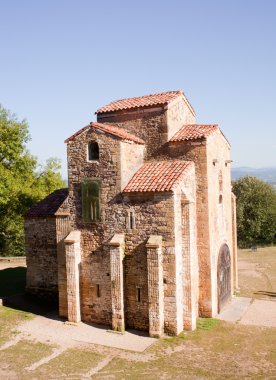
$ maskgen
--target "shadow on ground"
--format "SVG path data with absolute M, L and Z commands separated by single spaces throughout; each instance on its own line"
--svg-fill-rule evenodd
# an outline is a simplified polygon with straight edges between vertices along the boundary
M 268 297 L 273 297 L 271 298 L 275 297 L 274 298 L 276 297 L 276 292 L 265 291 L 259 290 L 261 291 L 257 291 L 252 294 L 259 295 L 264 295 Z
M 8 268 L 0 270 L 0 297 L 3 298 L 14 295 L 22 293 L 24 293 L 25 288 L 26 284 L 26 268 L 24 267 L 17 267 L 13 268 Z
M 26 279 L 26 267 L 16 267 L 14 268 L 8 268 L 0 270 L 0 296 L 3 300 L 3 305 L 14 309 L 32 313 L 35 314 L 44 316 L 50 313 L 56 312 L 58 308 L 57 299 L 47 299 L 30 295 L 25 293 Z

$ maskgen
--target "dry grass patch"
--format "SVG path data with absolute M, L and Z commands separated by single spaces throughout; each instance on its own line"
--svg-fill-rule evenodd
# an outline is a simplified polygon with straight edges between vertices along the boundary
M 61 378 L 70 379 L 81 379 L 84 374 L 88 372 L 94 367 L 101 361 L 103 357 L 99 354 L 92 351 L 88 351 L 87 349 L 69 349 L 47 363 L 41 366 L 31 373 L 33 377 L 39 379 L 57 379 Z
M 17 329 L 17 325 L 26 320 L 33 318 L 34 316 L 30 313 L 25 312 L 12 309 L 7 307 L 1 306 L 0 307 L 0 346 L 7 341 L 11 339 L 14 335 L 18 333 Z
M 17 344 L 10 347 L 4 350 L 0 351 L 0 361 L 2 364 L 2 369 L 16 373 L 21 380 L 27 371 L 24 371 L 24 367 L 25 368 L 47 356 L 51 354 L 53 347 L 40 343 L 30 342 L 32 341 L 21 340 Z
M 275 348 L 276 334 L 276 329 L 244 326 L 211 319 L 199 319 L 198 330 L 184 335 L 183 332 L 180 336 L 160 340 L 155 346 L 151 347 L 148 351 L 155 352 L 155 360 L 136 361 L 117 359 L 113 359 L 111 363 L 100 372 L 95 378 L 100 379 L 137 379 L 142 376 L 148 379 L 245 379 L 270 379 L 276 372 L 276 352 Z
M 238 250 L 238 264 L 240 295 L 254 298 L 276 300 L 276 247 L 267 247 L 265 248 L 259 248 L 255 253 L 248 249 Z

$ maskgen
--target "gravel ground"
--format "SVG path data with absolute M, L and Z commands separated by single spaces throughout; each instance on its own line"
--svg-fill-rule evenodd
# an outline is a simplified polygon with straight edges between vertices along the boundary
M 276 301 L 262 300 L 255 299 L 250 305 L 245 313 L 242 317 L 239 323 L 246 325 L 252 325 L 270 327 L 276 327 Z
M 127 330 L 124 334 L 111 332 L 108 327 L 95 326 L 83 323 L 82 322 L 77 325 L 67 323 L 59 319 L 56 315 L 52 314 L 53 315 L 42 316 L 38 316 L 31 320 L 27 321 L 19 327 L 20 335 L 24 338 L 30 337 L 44 343 L 48 343 L 68 348 L 79 346 L 81 344 L 94 344 L 128 350 L 138 352 L 142 352 L 156 341 L 156 339 L 148 337 L 146 334 Z
M 267 327 L 276 327 L 276 302 L 273 300 L 263 300 L 253 299 L 245 297 L 233 297 L 232 299 L 220 314 L 216 318 L 230 322 L 239 323 L 245 325 L 251 325 Z

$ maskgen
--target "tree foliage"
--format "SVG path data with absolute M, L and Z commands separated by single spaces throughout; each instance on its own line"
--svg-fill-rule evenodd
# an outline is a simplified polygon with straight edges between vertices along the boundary
M 252 245 L 265 245 L 276 244 L 276 191 L 273 186 L 256 178 L 256 177 L 247 176 L 239 179 L 233 183 L 233 191 L 237 198 L 237 221 L 238 241 L 239 247 L 249 247 Z
M 30 139 L 28 125 L 26 121 L 18 121 L 16 116 L 12 114 L 0 105 L 0 256 L 15 256 L 24 254 L 23 226 L 24 226 L 23 214 L 33 205 L 42 199 L 56 189 L 64 187 L 64 183 L 59 172 L 60 168 L 60 160 L 53 158 L 49 159 L 43 167 L 38 164 L 37 159 L 28 152 L 26 145 Z

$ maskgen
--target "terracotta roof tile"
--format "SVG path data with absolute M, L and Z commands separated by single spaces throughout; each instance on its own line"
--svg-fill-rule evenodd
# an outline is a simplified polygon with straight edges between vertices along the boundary
M 138 144 L 145 144 L 145 142 L 141 139 L 129 133 L 123 129 L 118 127 L 114 125 L 104 124 L 96 122 L 93 122 L 81 129 L 73 135 L 68 138 L 65 142 L 66 143 L 67 143 L 86 130 L 90 128 L 94 128 L 105 132 L 112 135 L 119 137 L 124 140 L 132 141 Z
M 192 140 L 206 138 L 210 135 L 216 131 L 220 130 L 219 129 L 218 125 L 214 124 L 211 125 L 191 124 L 189 125 L 185 125 L 169 140 L 172 142 L 183 141 L 188 140 Z
M 189 161 L 158 161 L 156 162 L 148 162 L 143 165 L 132 178 L 123 191 L 124 193 L 135 192 L 155 192 L 170 191 L 174 189 L 176 185 L 180 182 L 193 165 L 193 163 Z
M 41 217 L 54 216 L 55 214 L 66 199 L 68 196 L 68 190 L 69 189 L 65 188 L 64 189 L 60 189 L 55 191 L 49 195 L 44 199 L 37 204 L 32 207 L 26 212 L 24 216 L 27 217 Z
M 173 91 L 147 95 L 139 97 L 128 98 L 124 99 L 116 100 L 100 108 L 94 113 L 99 114 L 113 112 L 123 110 L 134 109 L 132 108 L 147 107 L 157 105 L 165 105 L 169 103 L 173 100 L 182 95 L 193 113 L 195 112 L 182 91 L 178 90 L 179 91 Z

